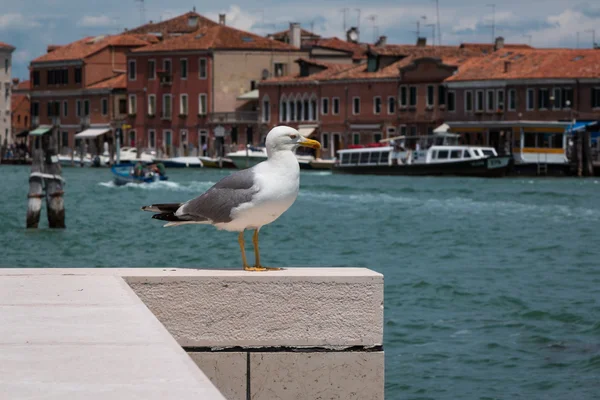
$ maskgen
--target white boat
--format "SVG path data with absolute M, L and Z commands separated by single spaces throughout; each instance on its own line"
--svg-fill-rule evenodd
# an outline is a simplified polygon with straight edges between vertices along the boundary
M 204 156 L 200 156 L 198 157 L 205 168 L 236 168 L 235 164 L 233 163 L 231 159 L 223 157 L 224 158 L 215 158 Z
M 335 159 L 323 159 L 317 158 L 310 162 L 312 169 L 319 170 L 331 170 L 333 167 L 336 161 Z
M 135 162 L 140 161 L 144 163 L 150 163 L 154 162 L 155 152 L 143 151 L 139 157 L 137 148 L 125 146 L 120 148 L 120 163 L 129 162 Z
M 248 145 L 246 150 L 239 150 L 235 152 L 227 153 L 224 157 L 231 159 L 237 168 L 242 169 L 249 168 L 267 159 L 267 155 L 266 148 L 262 147 L 256 147 Z M 298 161 L 301 169 L 312 169 L 311 164 L 310 164 L 315 158 L 311 155 L 295 155 Z
M 203 163 L 199 157 L 172 157 L 174 158 L 162 159 L 153 159 L 153 162 L 161 162 L 167 168 L 203 168 Z

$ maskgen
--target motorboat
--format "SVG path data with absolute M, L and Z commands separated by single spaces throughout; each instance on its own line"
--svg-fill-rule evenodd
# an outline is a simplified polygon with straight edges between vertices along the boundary
M 199 156 L 199 158 L 205 168 L 236 168 L 236 166 L 231 159 L 224 157 L 219 157 L 215 158 L 204 156 Z
M 139 176 L 135 176 L 134 171 L 134 167 L 130 164 L 119 164 L 111 167 L 111 171 L 113 175 L 115 185 L 120 186 L 132 183 L 136 184 L 140 184 L 151 183 L 159 181 L 164 181 L 168 180 L 168 176 L 164 176 L 152 171 L 146 171 L 143 175 Z
M 333 167 L 336 161 L 335 159 L 322 159 L 318 158 L 311 161 L 310 160 L 310 165 L 312 169 L 317 170 L 331 170 Z
M 168 168 L 201 168 L 204 166 L 202 161 L 198 157 L 194 157 L 188 156 L 190 157 L 176 157 L 165 159 L 153 159 L 154 163 L 162 162 L 164 166 Z

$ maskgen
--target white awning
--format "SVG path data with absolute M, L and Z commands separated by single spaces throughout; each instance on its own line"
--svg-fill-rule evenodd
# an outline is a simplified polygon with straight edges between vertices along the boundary
M 249 92 L 243 94 L 237 97 L 238 100 L 258 100 L 259 96 L 259 91 L 260 90 L 256 89 Z
M 448 124 L 444 123 L 433 130 L 434 133 L 444 133 L 448 131 L 450 127 Z
M 75 137 L 77 139 L 84 139 L 95 138 L 106 133 L 110 132 L 112 130 L 109 128 L 91 128 L 93 129 L 88 129 L 76 134 Z
M 307 138 L 310 137 L 315 130 L 315 128 L 299 128 L 298 131 L 302 136 Z

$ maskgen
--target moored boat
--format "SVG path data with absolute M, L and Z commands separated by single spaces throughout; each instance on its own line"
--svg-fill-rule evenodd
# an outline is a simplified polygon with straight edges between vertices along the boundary
M 203 156 L 198 157 L 203 164 L 205 168 L 236 168 L 236 166 L 231 159 L 227 158 L 217 157 L 219 158 L 214 158 Z
M 322 159 L 318 158 L 311 161 L 310 162 L 312 169 L 319 170 L 331 170 L 336 162 L 335 159 Z
M 240 150 L 226 154 L 226 157 L 230 159 L 237 168 L 242 169 L 249 168 L 267 159 L 267 155 L 266 148 L 260 147 L 248 146 L 246 150 Z M 314 159 L 313 155 L 297 154 L 296 157 L 298 161 L 300 169 L 312 169 L 311 163 Z
M 200 160 L 199 157 L 175 157 L 167 159 L 154 159 L 153 162 L 161 162 L 167 168 L 201 168 L 204 166 L 203 161 Z

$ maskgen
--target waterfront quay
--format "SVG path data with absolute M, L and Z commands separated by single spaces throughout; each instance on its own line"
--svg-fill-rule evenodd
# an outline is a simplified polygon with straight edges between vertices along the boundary
M 257 274 L 234 270 L 114 268 L 110 269 L 0 269 L 0 386 L 0 390 L 7 399 L 163 399 L 168 398 L 221 400 L 315 398 L 384 399 L 383 308 L 383 275 L 360 268 L 292 269 Z

